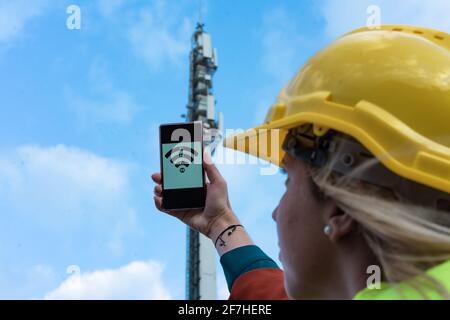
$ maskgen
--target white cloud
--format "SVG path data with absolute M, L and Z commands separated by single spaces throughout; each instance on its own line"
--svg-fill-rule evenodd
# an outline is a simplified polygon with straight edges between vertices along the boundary
M 137 55 L 145 60 L 152 71 L 160 71 L 167 65 L 174 65 L 178 67 L 184 66 L 187 61 L 190 48 L 190 39 L 193 29 L 193 24 L 190 18 L 180 12 L 180 4 L 163 0 L 155 0 L 151 7 L 142 9 L 139 13 L 137 22 L 130 27 L 128 34 L 129 39 L 134 50 Z
M 58 145 L 53 147 L 23 146 L 0 154 L 0 203 L 7 208 L 8 212 L 24 216 L 29 220 L 48 229 L 55 231 L 76 229 L 88 222 L 91 227 L 105 228 L 105 219 L 112 219 L 108 226 L 109 233 L 113 231 L 115 224 L 122 224 L 122 228 L 133 228 L 135 212 L 127 202 L 128 177 L 130 166 L 119 161 L 102 157 L 80 149 L 63 145 Z
M 137 220 L 137 214 L 132 199 L 130 178 L 135 168 L 133 164 L 98 155 L 82 149 L 63 145 L 44 147 L 33 145 L 27 145 L 9 149 L 0 150 L 0 241 L 2 245 L 0 259 L 6 263 L 0 274 L 0 279 L 12 289 L 4 293 L 4 298 L 34 298 L 42 296 L 43 287 L 46 293 L 57 285 L 58 278 L 56 272 L 60 263 L 71 263 L 88 259 L 93 264 L 98 259 L 116 259 L 129 251 L 129 240 L 142 235 L 142 230 Z M 24 269 L 22 261 L 25 256 L 36 266 L 30 271 Z
M 194 29 L 194 21 L 199 13 L 204 18 L 207 14 L 207 7 L 205 2 L 201 8 L 201 13 L 197 11 L 197 5 L 188 0 L 169 1 L 167 0 L 156 0 L 137 5 L 131 6 L 123 0 L 98 0 L 98 7 L 100 14 L 104 17 L 109 19 L 110 23 L 120 23 L 120 27 L 124 32 L 124 36 L 130 44 L 132 50 L 136 56 L 144 61 L 152 72 L 159 72 L 169 67 L 174 67 L 178 69 L 184 68 L 188 60 L 192 33 Z M 123 34 L 120 32 L 121 42 Z
M 435 0 L 431 1 L 413 0 L 400 0 L 396 1 L 380 0 L 324 0 L 322 8 L 322 12 L 326 22 L 326 34 L 332 38 L 338 37 L 344 33 L 359 27 L 365 26 L 369 16 L 366 12 L 368 6 L 373 5 L 379 6 L 381 10 L 381 24 L 407 24 L 428 27 L 450 32 L 450 20 L 447 15 L 450 11 L 450 1 L 446 0 Z
M 140 261 L 134 261 L 127 265 L 116 269 L 112 269 L 100 270 L 73 275 L 60 284 L 58 288 L 45 295 L 44 299 L 146 299 L 170 299 L 171 295 L 163 283 L 162 276 L 163 268 L 159 262 L 151 261 L 144 262 Z
M 0 42 L 7 42 L 20 34 L 24 29 L 27 22 L 36 17 L 42 14 L 48 1 L 46 0 L 16 0 L 12 1 L 8 0 L 2 0 L 0 3 Z

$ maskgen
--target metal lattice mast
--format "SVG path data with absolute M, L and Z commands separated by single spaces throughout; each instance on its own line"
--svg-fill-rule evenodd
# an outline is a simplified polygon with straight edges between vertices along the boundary
M 192 48 L 190 56 L 190 68 L 189 91 L 186 120 L 189 121 L 202 121 L 204 129 L 204 144 L 207 145 L 214 143 L 222 126 L 222 117 L 219 115 L 219 121 L 215 121 L 215 101 L 213 93 L 213 89 L 212 78 L 218 66 L 218 58 L 216 49 L 213 48 L 210 35 L 204 32 L 204 24 L 198 23 L 195 31 L 192 37 Z M 191 300 L 208 299 L 216 299 L 216 281 L 215 248 L 210 240 L 192 229 L 188 228 L 187 235 L 187 264 L 186 287 L 186 297 Z

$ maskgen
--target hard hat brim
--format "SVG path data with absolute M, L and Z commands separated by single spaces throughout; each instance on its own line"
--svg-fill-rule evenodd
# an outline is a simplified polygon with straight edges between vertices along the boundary
M 229 136 L 224 141 L 224 147 L 247 153 L 270 162 L 281 167 L 284 154 L 282 147 L 284 139 L 289 129 L 305 124 L 314 124 L 316 134 L 321 135 L 332 129 L 350 135 L 362 144 L 389 169 L 402 176 L 446 192 L 450 193 L 450 149 L 419 134 L 381 108 L 363 100 L 351 107 L 331 101 L 331 92 L 319 92 L 301 97 L 294 98 L 286 105 L 278 107 L 285 111 L 284 116 L 278 119 L 240 133 Z

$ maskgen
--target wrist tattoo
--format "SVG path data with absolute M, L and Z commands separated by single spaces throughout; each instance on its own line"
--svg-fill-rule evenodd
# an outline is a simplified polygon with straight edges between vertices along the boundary
M 225 241 L 223 240 L 222 236 L 227 232 L 228 237 L 235 231 L 237 227 L 242 227 L 243 229 L 243 226 L 239 224 L 235 225 L 232 225 L 228 227 L 220 233 L 216 240 L 215 241 L 214 245 L 217 246 L 217 242 L 220 241 L 219 247 L 220 246 L 225 246 L 227 245 Z

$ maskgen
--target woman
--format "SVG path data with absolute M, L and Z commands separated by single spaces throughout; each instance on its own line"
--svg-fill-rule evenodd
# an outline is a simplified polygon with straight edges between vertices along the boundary
M 449 299 L 450 292 L 450 35 L 429 29 L 404 26 L 382 26 L 379 30 L 360 29 L 345 35 L 312 57 L 285 88 L 269 111 L 264 124 L 250 131 L 230 137 L 225 142 L 225 146 L 249 153 L 281 166 L 287 174 L 286 191 L 272 215 L 276 223 L 283 271 L 254 244 L 232 209 L 228 200 L 226 183 L 214 165 L 205 157 L 204 167 L 210 182 L 207 187 L 206 205 L 203 211 L 168 212 L 210 238 L 216 245 L 233 299 Z M 161 210 L 162 193 L 160 173 L 151 175 L 155 183 L 155 206 Z M 382 282 L 377 284 L 377 274 Z

